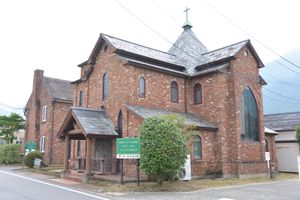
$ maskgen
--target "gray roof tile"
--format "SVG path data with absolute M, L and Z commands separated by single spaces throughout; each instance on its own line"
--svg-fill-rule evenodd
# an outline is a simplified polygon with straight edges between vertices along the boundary
M 76 118 L 84 132 L 85 133 L 87 134 L 98 135 L 117 136 L 118 135 L 116 131 L 112 121 L 107 117 L 104 110 L 98 110 L 82 108 L 77 108 L 71 107 L 71 111 L 74 117 Z
M 103 37 L 109 42 L 117 49 L 132 53 L 143 56 L 158 60 L 169 63 L 177 65 L 182 65 L 182 63 L 181 63 L 176 60 L 176 56 L 168 53 L 144 46 L 137 44 L 124 40 L 114 37 L 108 35 L 102 34 Z
M 135 113 L 145 119 L 151 117 L 164 115 L 171 114 L 177 114 L 184 117 L 185 119 L 185 124 L 188 125 L 192 125 L 203 128 L 217 129 L 217 127 L 211 123 L 197 116 L 195 116 L 189 113 L 184 113 L 169 111 L 165 110 L 155 109 L 138 106 L 130 106 L 126 105 L 127 108 L 131 111 Z
M 293 112 L 291 113 L 285 113 L 266 115 L 264 117 L 264 121 L 265 127 L 267 127 L 272 129 L 275 131 L 290 131 L 295 130 L 295 129 L 299 124 L 300 126 L 300 112 Z
M 212 51 L 203 54 L 203 55 L 206 59 L 206 62 L 202 64 L 204 65 L 205 64 L 214 62 L 225 59 L 226 58 L 232 57 L 244 46 L 249 42 L 249 40 L 245 40 L 235 44 L 228 46 Z
M 186 73 L 191 74 L 195 72 L 195 67 L 202 64 L 207 62 L 207 60 L 202 54 L 207 52 L 208 51 L 206 47 L 205 47 L 197 37 L 190 28 L 188 28 L 183 31 L 176 41 L 169 50 L 168 52 L 172 54 L 176 55 L 176 59 L 183 65 L 187 68 Z
M 53 99 L 60 100 L 73 101 L 73 85 L 69 81 L 58 79 L 48 77 L 44 77 L 43 80 L 43 84 L 45 87 L 49 92 Z

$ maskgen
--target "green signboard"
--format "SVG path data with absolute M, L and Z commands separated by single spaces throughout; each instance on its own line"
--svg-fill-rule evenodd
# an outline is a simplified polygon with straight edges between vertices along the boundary
M 117 141 L 117 159 L 140 159 L 140 138 L 118 138 Z

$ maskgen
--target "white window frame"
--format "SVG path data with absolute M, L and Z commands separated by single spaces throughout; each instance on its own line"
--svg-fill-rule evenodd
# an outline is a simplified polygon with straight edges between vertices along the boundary
M 47 119 L 47 106 L 43 106 L 42 109 L 42 122 L 45 122 Z
M 45 152 L 45 148 L 46 136 L 41 136 L 40 139 L 40 150 L 42 153 Z

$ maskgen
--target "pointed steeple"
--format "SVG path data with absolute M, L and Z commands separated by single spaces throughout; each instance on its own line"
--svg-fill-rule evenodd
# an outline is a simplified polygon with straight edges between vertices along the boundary
M 187 68 L 187 72 L 189 73 L 193 73 L 194 72 L 194 68 L 199 65 L 206 62 L 206 59 L 202 54 L 207 52 L 208 50 L 192 31 L 192 26 L 190 22 L 188 20 L 188 13 L 189 9 L 187 7 L 184 12 L 186 13 L 186 20 L 183 26 L 182 25 L 183 31 L 176 41 L 171 47 L 168 52 L 176 56 L 179 62 L 180 62 Z

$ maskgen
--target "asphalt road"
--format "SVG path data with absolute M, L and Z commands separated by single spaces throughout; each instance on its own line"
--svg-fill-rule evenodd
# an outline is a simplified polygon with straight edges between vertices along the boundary
M 241 186 L 235 186 L 194 191 L 195 192 L 184 192 L 178 193 L 174 192 L 152 193 L 133 193 L 120 196 L 115 199 L 122 200 L 129 200 L 133 199 L 144 200 L 300 200 L 300 182 L 297 180 L 291 180 L 287 181 L 279 181 L 268 183 L 247 185 Z
M 76 190 L 69 187 L 65 187 L 65 186 L 34 178 L 18 174 L 12 171 L 8 170 L 4 170 L 0 168 L 0 200 L 70 200 L 103 200 L 111 200 L 100 196 L 96 196 L 92 194 Z
M 7 168 L 0 167 L 0 200 L 80 200 L 94 200 L 98 199 L 103 200 L 179 200 L 300 200 L 300 183 L 298 180 L 278 181 L 267 183 L 255 184 L 240 186 L 235 186 L 202 190 L 191 192 L 181 192 L 133 193 L 110 193 L 112 194 L 98 192 L 94 190 L 88 190 L 85 188 L 78 188 L 53 182 L 50 177 L 24 173 Z

